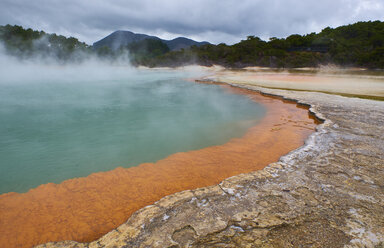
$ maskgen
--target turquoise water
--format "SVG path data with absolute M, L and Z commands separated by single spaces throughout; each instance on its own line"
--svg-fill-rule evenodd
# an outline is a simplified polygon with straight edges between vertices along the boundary
M 129 167 L 146 162 L 154 162 L 176 152 L 187 151 L 225 143 L 234 137 L 240 137 L 265 114 L 264 107 L 253 102 L 245 96 L 233 94 L 219 86 L 199 84 L 188 82 L 183 78 L 199 75 L 198 72 L 157 71 L 143 70 L 126 70 L 120 69 L 103 74 L 98 70 L 81 69 L 72 70 L 52 68 L 41 74 L 41 68 L 34 69 L 0 79 L 0 193 L 11 192 L 24 192 L 39 185 L 50 182 L 59 183 L 66 179 L 86 176 L 94 172 L 107 171 L 120 166 Z

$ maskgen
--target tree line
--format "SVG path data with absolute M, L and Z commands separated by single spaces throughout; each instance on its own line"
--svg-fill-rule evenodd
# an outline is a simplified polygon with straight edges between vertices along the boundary
M 107 60 L 116 60 L 128 51 L 131 64 L 153 67 L 169 66 L 173 67 L 194 64 L 209 66 L 215 64 L 231 68 L 240 68 L 250 66 L 257 66 L 281 68 L 315 67 L 332 63 L 339 66 L 348 67 L 384 68 L 384 22 L 378 21 L 368 21 L 332 28 L 328 27 L 317 33 L 312 33 L 304 35 L 294 34 L 284 38 L 271 37 L 267 42 L 255 36 L 250 36 L 236 44 L 228 45 L 223 43 L 216 45 L 210 44 L 199 46 L 194 46 L 176 51 L 170 51 L 167 45 L 159 40 L 153 40 L 149 39 L 138 42 L 134 42 L 117 50 L 112 50 L 107 47 L 96 49 L 80 41 L 73 37 L 67 38 L 63 36 L 30 29 L 25 29 L 20 26 L 0 26 L 0 38 L 8 54 L 23 58 L 27 58 L 32 56 L 53 57 L 63 61 L 78 61 L 88 56 L 95 56 Z
M 223 43 L 216 45 L 206 45 L 199 47 L 192 47 L 188 50 L 175 51 L 166 53 L 151 60 L 148 66 L 159 66 L 164 65 L 173 66 L 183 64 L 196 63 L 202 65 L 208 65 L 216 64 L 233 68 L 240 68 L 248 66 L 257 66 L 283 68 L 312 67 L 329 64 L 333 64 L 345 67 L 351 67 L 384 68 L 384 22 L 378 21 L 361 22 L 336 28 L 327 27 L 320 32 L 303 35 L 296 34 L 283 38 L 271 37 L 269 41 L 265 41 L 255 36 L 249 36 L 245 39 L 233 45 L 227 45 Z

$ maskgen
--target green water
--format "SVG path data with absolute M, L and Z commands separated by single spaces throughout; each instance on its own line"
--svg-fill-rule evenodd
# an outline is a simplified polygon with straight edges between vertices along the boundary
M 59 183 L 66 179 L 86 176 L 94 172 L 107 171 L 120 166 L 129 167 L 146 162 L 154 162 L 176 152 L 187 151 L 222 144 L 234 137 L 240 137 L 265 114 L 265 109 L 244 96 L 233 94 L 219 86 L 199 84 L 185 81 L 185 77 L 198 76 L 196 72 L 133 70 L 126 71 L 122 69 L 103 74 L 103 68 L 96 70 L 79 69 L 71 70 L 52 68 L 41 74 L 41 68 L 32 68 L 13 76 L 0 78 L 0 193 L 11 192 L 25 192 L 30 189 L 49 182 Z

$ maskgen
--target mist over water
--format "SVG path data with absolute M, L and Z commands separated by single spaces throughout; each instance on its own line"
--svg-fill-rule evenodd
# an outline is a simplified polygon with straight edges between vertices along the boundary
M 225 143 L 232 138 L 241 136 L 264 115 L 264 109 L 246 97 L 233 94 L 219 86 L 198 84 L 187 82 L 184 78 L 199 77 L 205 72 L 197 70 L 140 70 L 124 65 L 109 65 L 96 60 L 74 65 L 60 65 L 53 63 L 36 63 L 32 61 L 22 62 L 4 56 L 0 58 L 0 150 L 0 193 L 11 192 L 24 192 L 41 184 L 52 182 L 58 183 L 70 178 L 86 176 L 95 172 L 110 170 L 120 166 L 129 167 L 146 162 L 154 162 L 176 152 L 188 151 Z

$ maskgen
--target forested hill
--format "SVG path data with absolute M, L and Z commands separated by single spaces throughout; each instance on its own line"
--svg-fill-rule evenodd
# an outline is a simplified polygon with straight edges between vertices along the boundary
M 0 40 L 3 44 L 7 53 L 22 58 L 27 58 L 32 56 L 47 57 L 53 57 L 65 62 L 84 59 L 84 57 L 97 55 L 100 59 L 114 60 L 129 51 L 131 63 L 135 65 L 143 65 L 152 67 L 171 66 L 179 66 L 191 64 L 209 65 L 218 64 L 227 67 L 238 68 L 249 66 L 282 67 L 286 68 L 301 67 L 315 67 L 320 65 L 333 64 L 348 67 L 363 67 L 384 69 L 384 22 L 378 21 L 369 21 L 333 28 L 327 27 L 320 32 L 303 35 L 294 34 L 284 38 L 271 38 L 267 42 L 255 36 L 250 36 L 235 45 L 227 45 L 223 43 L 216 45 L 208 44 L 172 51 L 169 46 L 160 40 L 152 39 L 145 39 L 133 42 L 116 50 L 111 49 L 105 46 L 98 48 L 94 48 L 72 37 L 68 38 L 54 34 L 48 34 L 42 31 L 35 31 L 17 26 L 0 26 Z
M 67 38 L 61 35 L 52 34 L 48 34 L 42 31 L 37 31 L 30 29 L 25 29 L 20 26 L 15 26 L 7 25 L 5 26 L 0 26 L 0 42 L 4 47 L 7 54 L 19 57 L 20 58 L 27 58 L 34 57 L 43 58 L 47 57 L 56 59 L 61 61 L 74 60 L 80 59 L 80 54 L 85 54 L 89 53 L 89 46 L 86 44 L 73 37 Z
M 112 61 L 126 59 L 128 53 L 130 62 L 135 65 L 145 65 L 152 61 L 153 59 L 165 54 L 172 50 L 178 50 L 188 48 L 193 45 L 198 46 L 208 44 L 207 42 L 198 42 L 182 37 L 171 40 L 162 40 L 158 37 L 145 35 L 136 34 L 126 31 L 115 32 L 111 35 L 98 42 L 94 43 L 94 46 L 90 46 L 73 37 L 68 38 L 61 35 L 49 34 L 42 31 L 37 31 L 30 29 L 25 29 L 20 26 L 5 25 L 0 27 L 0 45 L 4 46 L 6 54 L 23 59 L 36 58 L 40 59 L 45 58 L 53 59 L 59 63 L 76 62 L 83 61 L 90 57 L 97 57 L 102 60 Z M 45 60 L 49 62 L 53 60 Z
M 195 63 L 203 65 L 208 65 L 217 64 L 229 67 L 261 66 L 272 67 L 313 67 L 330 63 L 345 67 L 353 66 L 384 69 L 384 22 L 378 21 L 372 22 L 361 22 L 336 28 L 325 28 L 319 33 L 313 33 L 305 35 L 294 34 L 284 38 L 279 38 L 273 37 L 268 41 L 264 41 L 259 38 L 254 36 L 250 36 L 238 43 L 230 46 L 225 44 L 211 45 L 207 45 L 199 47 L 191 47 L 191 49 L 177 52 L 170 52 L 151 60 L 148 65 L 153 66 L 173 66 L 183 64 Z

